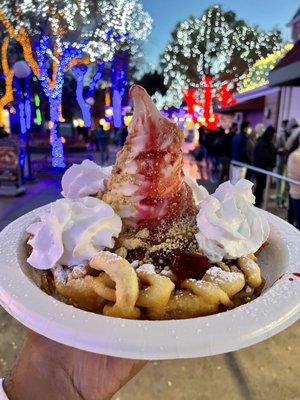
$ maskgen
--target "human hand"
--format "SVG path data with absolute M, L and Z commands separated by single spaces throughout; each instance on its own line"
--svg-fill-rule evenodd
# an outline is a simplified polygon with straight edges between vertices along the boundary
M 10 400 L 107 400 L 140 371 L 147 362 L 143 361 L 124 359 L 91 353 L 66 346 L 29 331 L 25 343 L 9 377 L 5 379 L 4 388 Z

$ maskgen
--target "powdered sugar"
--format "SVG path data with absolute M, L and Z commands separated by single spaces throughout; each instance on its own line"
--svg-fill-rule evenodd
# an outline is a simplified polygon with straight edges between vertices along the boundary
M 212 277 L 213 277 L 216 282 L 230 281 L 234 281 L 241 276 L 241 272 L 229 272 L 225 271 L 218 267 L 216 267 L 214 266 L 207 270 L 206 274 Z
M 156 272 L 155 273 L 155 268 L 153 264 L 144 264 L 140 266 L 137 270 L 137 272 L 140 272 L 148 274 L 155 274 Z
M 139 261 L 138 260 L 134 260 L 131 264 L 134 269 L 135 269 L 139 267 Z

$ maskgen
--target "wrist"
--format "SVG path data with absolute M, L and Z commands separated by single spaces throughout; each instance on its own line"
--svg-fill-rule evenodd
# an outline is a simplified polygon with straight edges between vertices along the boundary
M 71 400 L 82 400 L 82 396 L 79 395 L 75 389 L 68 374 L 54 360 L 51 355 L 32 347 L 31 339 L 29 335 L 17 360 L 9 376 L 4 381 L 3 388 L 9 400 Z

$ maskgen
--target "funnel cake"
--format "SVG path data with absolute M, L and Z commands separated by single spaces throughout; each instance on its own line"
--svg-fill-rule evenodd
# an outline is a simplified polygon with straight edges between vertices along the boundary
M 259 296 L 264 285 L 256 253 L 266 241 L 269 233 L 269 227 L 264 218 L 254 206 L 251 183 L 243 179 L 233 186 L 230 182 L 223 183 L 212 196 L 188 177 L 184 177 L 182 149 L 183 135 L 178 126 L 162 116 L 147 93 L 141 86 L 134 85 L 130 91 L 134 107 L 134 113 L 125 145 L 118 154 L 116 162 L 111 172 L 89 162 L 73 166 L 67 171 L 62 182 L 64 199 L 58 200 L 51 208 L 50 212 L 41 216 L 41 221 L 30 226 L 27 231 L 31 236 L 28 242 L 34 254 L 27 259 L 33 267 L 45 270 L 48 278 L 52 275 L 54 282 L 43 289 L 60 298 L 76 307 L 113 317 L 157 320 L 190 318 L 212 314 L 234 308 Z M 60 249 L 58 256 L 54 249 Z M 80 183 L 84 182 L 84 192 Z

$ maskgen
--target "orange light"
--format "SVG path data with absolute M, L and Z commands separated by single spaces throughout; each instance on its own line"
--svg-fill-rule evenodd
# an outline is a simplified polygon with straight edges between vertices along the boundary
M 60 103 L 59 108 L 59 122 L 65 122 L 65 120 L 62 115 L 62 106 Z
M 103 130 L 105 131 L 109 131 L 111 128 L 111 124 L 110 123 L 105 121 L 105 123 L 103 125 Z
M 68 71 L 74 66 L 84 64 L 86 65 L 90 63 L 90 61 L 89 57 L 82 57 L 84 58 L 80 58 L 74 59 L 70 62 L 66 68 L 66 71 Z
M 22 47 L 25 60 L 30 66 L 34 74 L 38 77 L 40 76 L 38 65 L 33 55 L 31 43 L 30 42 L 30 38 L 27 31 L 25 27 L 22 26 L 18 31 L 13 27 L 12 23 L 5 18 L 3 11 L 0 11 L 0 21 L 1 21 L 11 37 L 15 39 Z
M 5 76 L 5 92 L 4 96 L 0 99 L 0 115 L 2 115 L 2 111 L 5 105 L 9 104 L 13 99 L 13 93 L 12 84 L 14 75 L 14 71 L 10 70 L 7 56 L 7 52 L 9 43 L 9 38 L 5 37 L 2 44 L 1 51 L 2 66 L 3 72 Z
M 111 98 L 109 89 L 106 89 L 105 96 L 105 106 L 108 107 L 111 105 Z
M 66 143 L 66 141 L 65 137 L 61 137 L 61 143 L 64 144 Z

